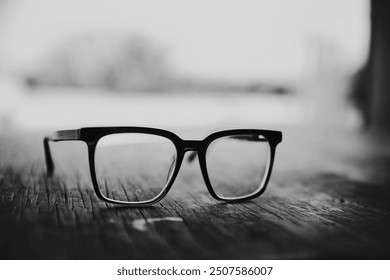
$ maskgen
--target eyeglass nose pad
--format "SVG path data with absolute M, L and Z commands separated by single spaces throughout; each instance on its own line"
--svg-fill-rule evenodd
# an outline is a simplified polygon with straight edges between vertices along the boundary
M 193 162 L 198 155 L 199 154 L 195 151 L 191 151 L 189 156 L 188 156 L 187 160 L 189 163 Z
M 176 162 L 176 158 L 177 157 L 173 156 L 173 160 L 171 164 L 167 175 L 166 182 L 167 183 L 170 179 L 173 173 L 174 167 Z

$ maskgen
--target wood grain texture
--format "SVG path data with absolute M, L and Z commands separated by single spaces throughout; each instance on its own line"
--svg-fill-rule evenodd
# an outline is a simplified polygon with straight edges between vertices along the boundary
M 89 178 L 86 148 L 85 144 L 74 142 L 53 145 L 53 156 L 57 166 L 57 174 L 52 180 L 45 176 L 41 135 L 14 134 L 0 137 L 0 258 L 5 259 L 328 259 L 390 259 L 390 174 L 390 143 L 387 138 L 339 130 L 285 130 L 284 142 L 278 147 L 274 173 L 266 192 L 262 197 L 246 203 L 225 203 L 214 200 L 208 193 L 197 164 L 184 164 L 168 196 L 154 206 L 141 208 L 116 207 L 102 202 L 96 197 Z

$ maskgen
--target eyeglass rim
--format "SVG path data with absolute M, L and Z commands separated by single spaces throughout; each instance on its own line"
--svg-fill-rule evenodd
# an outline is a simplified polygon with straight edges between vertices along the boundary
M 158 202 L 168 193 L 174 182 L 180 169 L 185 153 L 190 150 L 196 150 L 198 153 L 198 158 L 204 181 L 211 196 L 218 200 L 236 202 L 253 199 L 261 195 L 265 191 L 272 172 L 276 147 L 282 140 L 282 132 L 274 130 L 252 129 L 231 129 L 221 130 L 211 133 L 202 140 L 184 140 L 172 132 L 162 129 L 147 127 L 129 127 L 120 126 L 116 127 L 85 127 L 78 130 L 78 138 L 86 143 L 88 147 L 89 164 L 91 177 L 94 189 L 98 197 L 102 200 L 106 202 L 119 205 L 136 206 L 147 206 Z M 155 197 L 151 199 L 143 201 L 121 201 L 105 197 L 100 190 L 96 175 L 95 164 L 95 155 L 96 147 L 100 139 L 105 136 L 119 133 L 142 133 L 160 136 L 171 140 L 175 147 L 177 156 L 175 166 L 169 180 L 159 194 Z M 248 195 L 232 198 L 223 197 L 217 194 L 213 188 L 207 171 L 206 156 L 207 149 L 213 141 L 222 137 L 241 134 L 255 134 L 260 135 L 266 138 L 270 146 L 269 163 L 268 169 L 264 176 L 263 186 L 256 191 Z
M 226 201 L 240 201 L 249 199 L 253 195 L 257 195 L 254 197 L 258 197 L 257 193 L 261 192 L 260 195 L 266 190 L 261 191 L 266 186 L 268 181 L 267 178 L 267 174 L 271 174 L 273 162 L 272 148 L 268 144 L 269 148 L 267 151 L 266 167 L 262 176 L 261 181 L 257 188 L 253 191 L 249 193 L 244 195 L 235 196 L 228 197 L 230 196 L 225 196 L 216 191 L 214 186 L 213 188 L 213 183 L 211 181 L 209 174 L 210 169 L 208 169 L 208 162 L 207 158 L 208 148 L 215 142 L 226 137 L 233 136 L 228 134 L 227 136 L 223 136 L 216 138 L 209 143 L 204 153 L 204 162 L 205 168 L 203 172 L 209 182 L 206 182 L 206 184 L 210 184 L 211 188 L 215 195 L 218 199 Z M 266 140 L 267 144 L 270 143 Z

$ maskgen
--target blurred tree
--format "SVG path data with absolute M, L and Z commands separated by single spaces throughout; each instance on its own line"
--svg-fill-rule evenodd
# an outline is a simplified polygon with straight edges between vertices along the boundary
M 220 80 L 200 79 L 183 76 L 172 70 L 168 62 L 167 55 L 163 48 L 144 37 L 139 35 L 100 35 L 90 34 L 75 37 L 63 44 L 52 53 L 43 65 L 39 66 L 27 75 L 26 80 L 29 86 L 55 86 L 89 88 L 101 88 L 124 92 L 164 92 L 168 91 L 217 92 L 272 92 L 282 94 L 292 91 L 289 87 L 282 84 L 270 84 L 259 81 L 249 82 L 234 82 L 224 79 Z
M 88 36 L 79 36 L 71 40 L 56 50 L 45 65 L 27 77 L 28 84 L 32 86 L 39 85 L 73 86 L 78 87 L 93 87 L 106 88 L 121 91 L 159 91 L 164 90 L 171 78 L 169 69 L 163 49 L 155 45 L 144 37 L 140 36 L 108 36 L 90 35 Z

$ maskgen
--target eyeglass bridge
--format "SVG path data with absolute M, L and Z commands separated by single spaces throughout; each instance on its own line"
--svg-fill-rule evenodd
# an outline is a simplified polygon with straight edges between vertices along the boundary
M 183 142 L 184 152 L 191 151 L 198 151 L 200 148 L 202 144 L 202 141 L 200 140 L 184 140 Z

